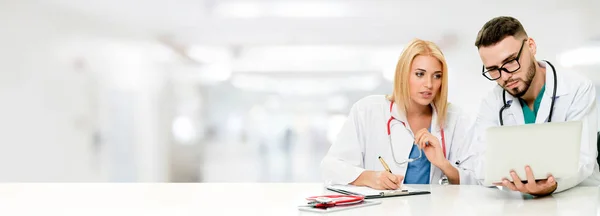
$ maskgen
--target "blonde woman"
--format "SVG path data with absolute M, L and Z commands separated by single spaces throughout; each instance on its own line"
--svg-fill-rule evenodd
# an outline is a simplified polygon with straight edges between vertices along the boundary
M 468 138 L 469 120 L 459 109 L 448 104 L 447 100 L 448 90 L 448 69 L 444 56 L 438 47 L 432 42 L 415 39 L 406 46 L 398 61 L 395 74 L 393 94 L 389 96 L 379 95 L 363 98 L 354 104 L 347 119 L 336 140 L 321 163 L 321 170 L 327 184 L 348 184 L 360 186 L 366 186 L 377 189 L 397 189 L 403 184 L 428 184 L 432 183 L 451 184 L 477 184 L 476 179 L 468 163 L 473 161 Z M 387 172 L 380 160 L 379 156 L 390 167 Z

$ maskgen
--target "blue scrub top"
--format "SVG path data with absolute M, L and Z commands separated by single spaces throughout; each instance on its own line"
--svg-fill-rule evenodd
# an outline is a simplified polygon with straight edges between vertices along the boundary
M 419 155 L 419 151 L 421 151 L 422 155 L 419 159 L 412 162 L 408 163 L 407 169 L 404 181 L 404 184 L 430 184 L 430 176 L 431 164 L 425 155 L 424 150 L 419 150 L 418 146 L 413 144 L 413 146 L 410 153 L 409 158 L 417 158 Z M 430 131 L 430 129 L 427 130 Z
M 545 83 L 534 101 L 534 109 L 532 110 L 530 109 L 525 101 L 519 98 L 520 103 L 521 102 L 523 114 L 524 116 L 525 124 L 533 124 L 536 122 L 536 118 L 545 90 Z

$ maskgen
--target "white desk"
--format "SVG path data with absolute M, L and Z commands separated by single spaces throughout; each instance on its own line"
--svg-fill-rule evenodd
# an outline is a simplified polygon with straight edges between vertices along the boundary
M 164 215 L 172 216 L 187 215 L 199 216 L 210 215 L 317 215 L 319 214 L 298 211 L 296 206 L 303 203 L 305 197 L 327 193 L 333 193 L 323 189 L 321 184 L 261 184 L 257 183 L 237 184 L 136 184 L 132 183 L 112 184 L 0 184 L 0 215 L 71 215 L 75 216 L 108 215 L 141 215 L 145 216 Z M 487 215 L 599 215 L 600 199 L 598 187 L 580 187 L 549 197 L 539 199 L 525 200 L 518 193 L 508 192 L 477 186 L 423 186 L 411 185 L 411 187 L 423 189 L 431 187 L 432 194 L 424 195 L 379 199 L 383 204 L 333 213 L 327 215 Z

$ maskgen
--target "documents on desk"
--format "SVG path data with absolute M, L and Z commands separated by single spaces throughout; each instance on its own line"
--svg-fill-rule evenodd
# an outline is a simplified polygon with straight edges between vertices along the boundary
M 367 187 L 360 186 L 346 185 L 335 184 L 326 186 L 327 189 L 336 192 L 344 194 L 353 195 L 360 195 L 365 196 L 365 199 L 369 199 L 389 197 L 400 196 L 418 195 L 423 194 L 430 194 L 430 191 L 420 190 L 408 187 L 404 185 L 399 189 L 395 190 L 378 190 Z

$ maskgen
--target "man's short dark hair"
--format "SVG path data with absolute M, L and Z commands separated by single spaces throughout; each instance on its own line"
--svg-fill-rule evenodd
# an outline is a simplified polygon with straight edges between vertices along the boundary
M 499 42 L 505 38 L 509 36 L 513 36 L 520 39 L 520 38 L 524 39 L 528 36 L 521 23 L 516 19 L 512 17 L 506 16 L 501 16 L 492 19 L 486 23 L 484 25 L 478 33 L 475 43 L 476 48 L 491 46 Z

